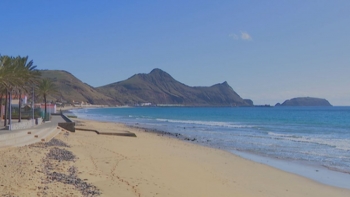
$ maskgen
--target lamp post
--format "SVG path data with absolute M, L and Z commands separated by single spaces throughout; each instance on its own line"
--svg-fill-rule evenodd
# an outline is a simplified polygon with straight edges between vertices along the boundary
M 34 110 L 34 106 L 35 108 L 34 103 L 34 88 L 33 86 L 32 93 L 32 126 L 34 127 L 35 123 Z

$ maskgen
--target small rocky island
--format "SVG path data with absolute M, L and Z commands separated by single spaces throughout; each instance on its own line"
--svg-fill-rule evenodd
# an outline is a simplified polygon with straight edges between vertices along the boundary
M 333 106 L 325 99 L 320 98 L 306 97 L 299 97 L 297 98 L 293 98 L 289 100 L 284 101 L 282 104 L 278 103 L 274 106 Z

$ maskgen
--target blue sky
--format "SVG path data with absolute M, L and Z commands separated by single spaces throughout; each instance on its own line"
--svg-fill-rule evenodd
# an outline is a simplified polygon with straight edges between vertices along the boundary
M 154 68 L 160 68 L 172 75 L 176 79 L 191 86 L 208 86 L 226 81 L 241 97 L 252 99 L 255 104 L 274 104 L 294 97 L 307 96 L 326 98 L 334 105 L 350 105 L 350 0 L 315 0 L 221 1 L 170 1 L 110 1 L 104 0 L 94 1 L 84 0 L 36 1 L 0 0 L 0 51 L 1 55 L 22 56 L 29 56 L 40 69 L 53 69 L 66 70 L 85 82 L 93 86 L 100 86 L 126 79 L 136 73 L 148 73 Z

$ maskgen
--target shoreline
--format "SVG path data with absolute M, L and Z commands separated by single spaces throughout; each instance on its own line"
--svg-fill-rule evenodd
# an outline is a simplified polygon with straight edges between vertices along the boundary
M 45 155 L 58 147 L 38 149 L 39 144 L 16 148 L 0 149 L 0 155 L 4 158 L 0 162 L 0 194 L 5 195 L 10 194 L 14 196 L 45 196 L 43 192 L 56 196 L 78 196 L 82 185 L 87 185 L 95 192 L 96 196 L 108 196 L 141 197 L 164 196 L 174 197 L 181 196 L 201 197 L 206 196 L 275 197 L 285 196 L 290 197 L 309 196 L 313 197 L 344 196 L 350 196 L 350 190 L 325 185 L 297 175 L 282 171 L 272 167 L 245 159 L 223 150 L 204 146 L 157 133 L 146 132 L 142 129 L 130 127 L 120 123 L 95 121 L 83 119 L 75 119 L 81 126 L 92 127 L 104 132 L 112 132 L 126 130 L 135 133 L 137 137 L 126 137 L 98 135 L 92 132 L 77 131 L 66 136 L 64 130 L 55 138 L 64 142 L 69 146 L 61 148 L 73 153 L 76 159 L 72 161 L 52 162 L 45 160 Z M 47 181 L 44 166 L 48 171 L 51 178 Z M 71 185 L 66 178 L 73 179 L 77 184 Z M 74 168 L 74 173 L 69 170 Z
M 160 140 L 171 140 L 180 143 L 185 143 L 186 145 L 195 147 L 201 149 L 207 149 L 216 152 L 220 152 L 228 157 L 232 158 L 239 160 L 249 163 L 249 165 L 257 166 L 263 166 L 267 172 L 266 174 L 270 174 L 279 173 L 284 174 L 283 176 L 290 178 L 296 177 L 296 179 L 300 179 L 299 181 L 304 180 L 306 185 L 315 184 L 323 188 L 329 188 L 346 192 L 350 192 L 349 188 L 345 188 L 327 184 L 311 179 L 300 174 L 298 174 L 281 169 L 275 166 L 270 165 L 267 163 L 260 162 L 229 151 L 223 149 L 217 148 L 194 142 L 197 139 L 192 139 L 178 133 L 172 133 L 155 129 L 150 129 L 137 126 L 133 126 L 127 125 L 123 123 L 110 122 L 106 121 L 100 121 L 84 119 L 79 120 L 90 121 L 108 123 L 117 124 L 121 124 L 126 127 L 132 129 L 137 129 L 136 133 L 143 133 L 152 135 L 160 138 Z M 205 160 L 211 158 L 201 158 Z M 323 196 L 318 194 L 317 196 Z M 297 185 L 300 183 L 296 183 Z
M 160 136 L 165 137 L 169 137 L 177 140 L 191 143 L 197 145 L 219 150 L 227 152 L 233 155 L 250 161 L 268 166 L 295 175 L 314 181 L 318 183 L 333 187 L 350 190 L 350 184 L 345 184 L 350 182 L 350 174 L 342 172 L 329 169 L 323 166 L 312 165 L 301 162 L 289 161 L 276 158 L 268 157 L 252 153 L 242 151 L 221 149 L 220 147 L 214 147 L 206 144 L 202 142 L 198 142 L 196 138 L 190 138 L 186 136 L 179 133 L 174 133 L 160 130 L 156 129 L 147 128 L 136 125 L 128 125 L 122 122 L 118 122 L 98 121 L 99 122 L 114 123 L 121 124 L 127 127 L 138 129 L 142 132 L 149 133 Z M 98 120 L 82 119 L 78 118 L 78 119 L 88 121 L 96 121 Z
M 279 152 L 282 154 L 268 155 L 264 155 L 263 151 L 250 152 L 258 149 L 244 150 L 246 149 L 239 149 L 239 146 L 234 146 L 235 144 L 231 146 L 221 146 L 212 139 L 216 139 L 216 137 L 208 138 L 201 138 L 201 135 L 192 134 L 188 132 L 183 132 L 178 130 L 170 127 L 166 128 L 167 125 L 162 127 L 143 125 L 136 120 L 136 122 L 127 122 L 127 120 L 124 122 L 120 122 L 132 127 L 144 129 L 151 130 L 156 133 L 159 133 L 163 135 L 169 135 L 173 137 L 181 140 L 190 141 L 194 143 L 209 147 L 225 150 L 231 153 L 252 161 L 265 164 L 284 171 L 302 176 L 318 182 L 332 186 L 343 188 L 350 189 L 350 184 L 343 184 L 350 181 L 350 175 L 349 171 L 344 170 L 332 166 L 338 166 L 335 164 L 319 162 L 316 160 L 309 159 L 307 154 L 303 157 L 295 158 L 295 160 L 288 160 L 288 156 L 284 158 L 284 152 Z M 298 167 L 288 167 L 290 162 L 294 166 L 300 166 Z M 309 169 L 306 174 L 304 168 Z M 159 123 L 151 122 L 151 125 Z M 238 154 L 235 154 L 235 150 L 239 152 Z M 112 119 L 107 120 L 113 122 L 113 119 Z M 346 165 L 346 162 L 341 165 Z M 309 161 L 315 161 L 313 163 Z M 342 153 L 345 155 L 347 153 Z M 299 145 L 295 146 L 298 147 Z
M 178 140 L 187 142 L 202 146 L 220 150 L 225 151 L 229 153 L 244 159 L 269 166 L 279 170 L 306 178 L 319 183 L 334 187 L 350 190 L 350 184 L 345 184 L 350 182 L 350 174 L 345 172 L 338 171 L 329 169 L 323 166 L 317 165 L 313 165 L 303 162 L 289 161 L 281 159 L 263 156 L 258 154 L 235 150 L 230 150 L 222 149 L 219 147 L 214 147 L 206 144 L 202 142 L 198 142 L 196 138 L 190 138 L 183 135 L 179 133 L 173 133 L 156 129 L 151 129 L 138 126 L 128 125 L 127 124 L 118 122 L 118 123 L 123 124 L 129 127 L 143 130 L 143 132 L 157 134 L 155 135 L 167 136 Z
M 331 170 L 323 166 L 308 164 L 304 162 L 299 162 L 283 160 L 280 159 L 261 156 L 253 153 L 249 153 L 240 151 L 228 151 L 233 154 L 245 159 L 255 162 L 259 163 L 293 174 L 306 178 L 312 181 L 318 182 L 318 183 L 330 186 L 350 190 L 350 174 L 338 171 Z

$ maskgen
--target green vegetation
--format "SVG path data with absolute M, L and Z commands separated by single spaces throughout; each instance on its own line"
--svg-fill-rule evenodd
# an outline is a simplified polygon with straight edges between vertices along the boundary
M 53 95 L 58 93 L 57 87 L 54 84 L 51 80 L 47 79 L 42 79 L 38 84 L 37 89 L 37 93 L 38 95 L 43 97 L 45 106 L 44 121 L 50 120 L 47 114 L 47 96 L 49 95 Z
M 28 61 L 28 57 L 23 57 L 17 56 L 19 57 L 1 56 L 0 54 L 0 93 L 1 99 L 0 103 L 2 103 L 3 97 L 5 94 L 5 120 L 7 120 L 8 114 L 8 109 L 11 109 L 10 106 L 12 95 L 17 95 L 21 98 L 21 94 L 25 92 L 29 92 L 36 84 L 41 74 L 36 70 L 36 66 L 33 65 L 33 61 Z M 18 113 L 19 123 L 21 120 L 21 112 Z M 7 126 L 7 121 L 4 121 L 4 126 Z M 19 108 L 21 108 L 21 101 L 19 104 Z
M 33 114 L 32 110 L 29 111 L 21 112 L 21 118 L 24 119 L 31 119 L 33 115 Z M 20 118 L 18 108 L 16 111 L 15 109 L 12 113 L 12 117 L 10 118 L 14 119 L 18 119 Z M 41 116 L 40 109 L 38 108 L 39 109 L 35 109 L 34 114 L 34 118 L 40 118 Z

